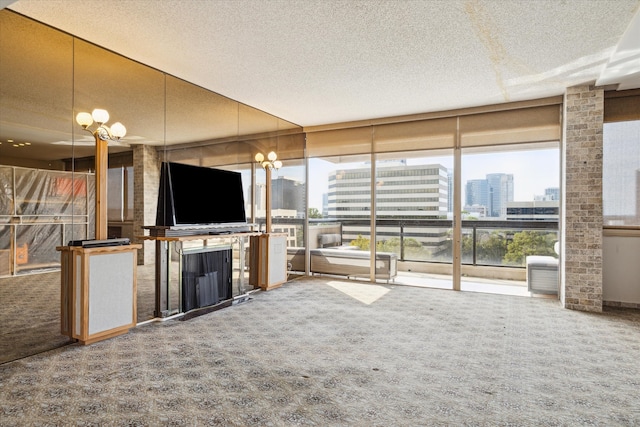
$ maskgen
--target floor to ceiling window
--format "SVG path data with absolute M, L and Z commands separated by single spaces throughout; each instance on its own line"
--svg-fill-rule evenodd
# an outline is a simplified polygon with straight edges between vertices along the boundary
M 603 207 L 604 223 L 605 227 L 640 227 L 640 120 L 605 123 L 603 139 Z
M 376 174 L 375 190 L 376 194 L 376 251 L 394 253 L 398 259 L 398 274 L 395 283 L 452 289 L 453 177 L 453 150 L 434 150 L 432 151 L 407 151 L 377 155 L 375 168 Z
M 603 135 L 603 177 L 602 181 L 603 207 L 603 300 L 605 304 L 624 304 L 629 307 L 640 308 L 640 287 L 638 286 L 640 274 L 639 256 L 640 252 L 640 120 L 629 120 L 629 117 L 624 117 L 625 121 L 609 121 L 604 124 Z
M 288 268 L 290 272 L 299 273 L 305 273 L 304 256 L 304 226 L 306 199 L 306 184 L 304 160 L 284 160 L 282 168 L 272 171 L 271 178 L 271 205 L 272 233 L 283 233 L 287 235 Z M 264 214 L 266 199 L 265 175 L 263 171 L 257 174 L 256 187 L 256 211 L 261 219 L 259 221 L 260 225 L 264 220 Z
M 462 150 L 462 197 L 463 201 L 462 224 L 462 290 L 528 295 L 525 271 L 526 256 L 545 256 L 558 257 L 553 247 L 558 240 L 558 224 L 560 204 L 559 142 L 536 144 L 508 145 L 470 148 Z
M 371 217 L 371 168 L 370 155 L 314 157 L 309 159 L 309 231 L 310 267 L 312 273 L 338 274 L 351 277 L 370 278 L 370 259 Z
M 450 116 L 429 115 L 408 117 L 392 122 L 384 120 L 350 128 L 318 128 L 307 132 L 307 155 L 309 159 L 310 192 L 309 201 L 310 223 L 321 221 L 324 225 L 331 220 L 341 227 L 338 244 L 376 253 L 376 260 L 370 253 L 371 279 L 379 254 L 392 254 L 398 266 L 395 282 L 463 290 L 527 294 L 526 257 L 532 255 L 547 256 L 557 260 L 554 248 L 558 240 L 559 190 L 559 153 L 561 98 L 506 105 L 501 109 L 469 109 Z M 324 164 L 332 164 L 330 176 L 326 180 L 319 172 Z M 314 184 L 329 181 L 326 189 L 313 191 Z M 318 244 L 310 234 L 309 245 Z M 433 276 L 425 281 L 427 273 Z

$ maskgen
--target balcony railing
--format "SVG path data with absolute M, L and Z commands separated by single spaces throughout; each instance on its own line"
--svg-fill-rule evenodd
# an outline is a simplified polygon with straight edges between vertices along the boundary
M 462 220 L 462 264 L 475 266 L 514 267 L 524 268 L 526 255 L 555 255 L 554 244 L 558 239 L 558 222 L 551 220 L 530 221 L 510 220 Z M 376 223 L 377 251 L 397 253 L 399 261 L 434 263 L 452 263 L 453 231 L 451 220 L 408 219 L 378 219 Z M 343 245 L 356 245 L 365 250 L 369 248 L 370 229 L 371 221 L 364 219 L 323 219 L 309 219 L 311 228 L 320 224 L 338 224 Z M 304 220 L 291 218 L 273 218 L 274 227 L 294 227 L 302 232 Z M 311 242 L 313 248 L 316 242 Z

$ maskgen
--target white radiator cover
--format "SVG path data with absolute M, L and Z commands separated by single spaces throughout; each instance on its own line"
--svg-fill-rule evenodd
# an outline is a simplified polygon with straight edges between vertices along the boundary
M 556 294 L 558 293 L 558 261 L 556 258 L 549 256 L 526 256 L 526 266 L 528 290 L 533 293 Z
M 603 238 L 603 300 L 609 302 L 617 302 L 635 305 L 640 304 L 640 231 L 625 231 L 623 235 L 612 234 L 612 235 L 605 234 Z M 609 233 L 613 233 L 618 230 L 604 230 Z

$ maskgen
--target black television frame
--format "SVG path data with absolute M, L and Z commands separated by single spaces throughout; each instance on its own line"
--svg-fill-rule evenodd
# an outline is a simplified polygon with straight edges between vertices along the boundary
M 201 225 L 208 226 L 236 224 L 241 225 L 247 225 L 242 178 L 239 172 L 172 162 L 162 162 L 159 187 L 156 220 L 156 226 L 172 227 Z

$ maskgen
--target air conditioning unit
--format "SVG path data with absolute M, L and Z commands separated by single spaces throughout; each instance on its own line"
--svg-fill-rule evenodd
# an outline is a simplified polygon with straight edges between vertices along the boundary
M 526 271 L 528 288 L 529 292 L 545 294 L 558 294 L 558 259 L 550 256 L 526 256 Z

